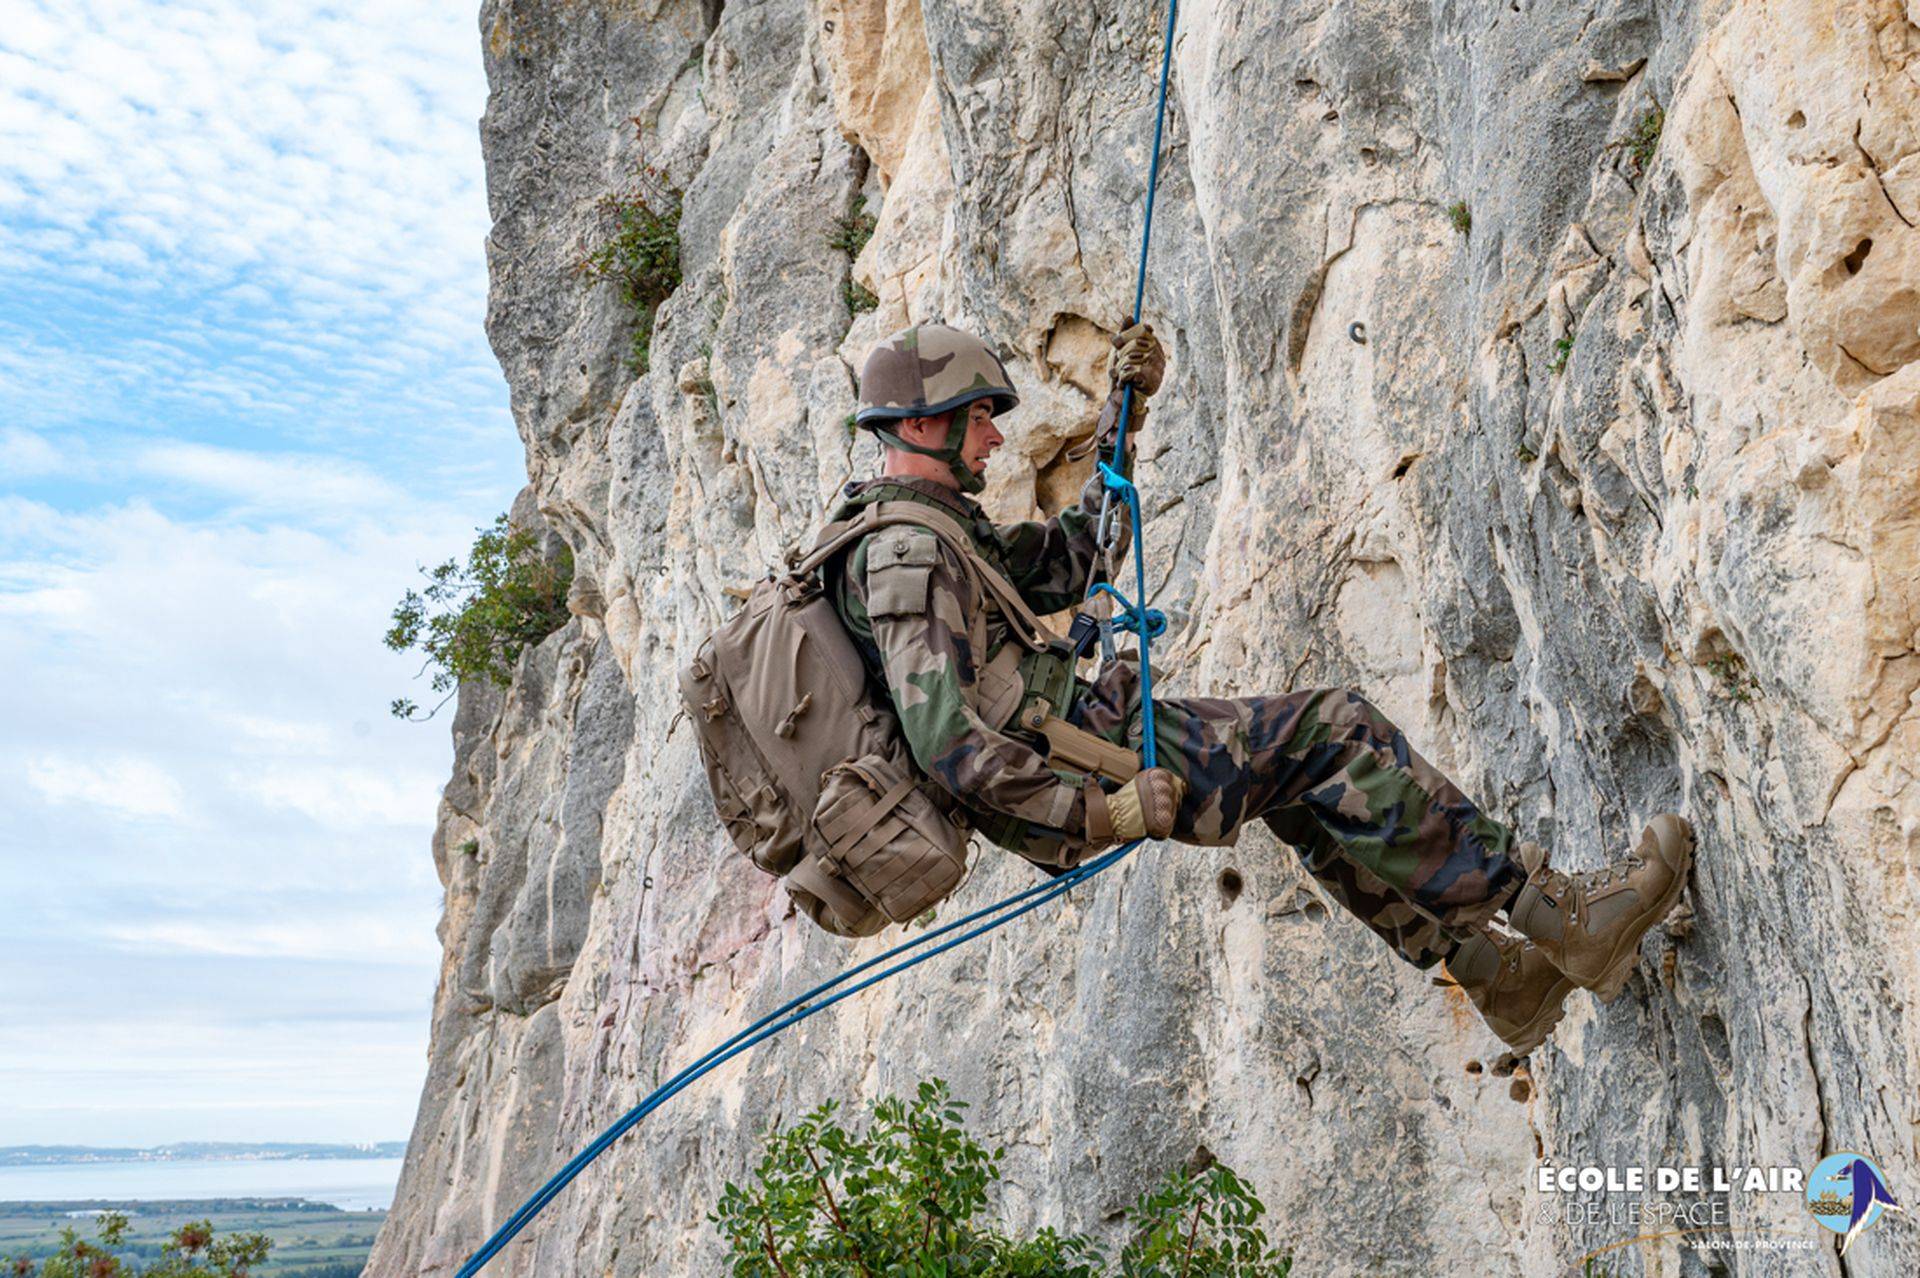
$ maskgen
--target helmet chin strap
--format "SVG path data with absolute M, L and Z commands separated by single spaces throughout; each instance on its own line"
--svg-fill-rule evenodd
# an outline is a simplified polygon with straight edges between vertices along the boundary
M 910 443 L 893 430 L 875 428 L 874 433 L 889 446 L 913 454 L 930 457 L 945 461 L 960 490 L 969 494 L 976 494 L 985 488 L 984 477 L 975 473 L 962 458 L 969 416 L 963 407 L 951 412 L 945 446 L 936 448 Z

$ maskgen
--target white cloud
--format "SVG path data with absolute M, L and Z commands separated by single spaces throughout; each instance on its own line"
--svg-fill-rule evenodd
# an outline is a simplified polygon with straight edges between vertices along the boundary
M 205 959 L 194 983 L 138 991 L 142 1009 L 194 1019 L 185 1002 L 222 989 L 228 1015 L 264 1022 L 284 1017 L 285 987 L 252 989 L 249 973 L 269 958 L 306 965 L 293 979 L 337 988 L 345 1001 L 384 1006 L 398 989 L 420 1006 L 420 1021 L 394 1030 L 415 1046 L 399 1066 L 363 1078 L 372 1113 L 403 1112 L 417 1092 L 425 1008 L 438 968 L 434 930 L 441 892 L 428 848 L 451 749 L 444 726 L 406 725 L 386 715 L 386 700 L 412 691 L 417 662 L 380 646 L 388 612 L 423 564 L 457 552 L 471 538 L 471 517 L 417 500 L 369 510 L 351 484 L 308 485 L 339 504 L 304 522 L 172 518 L 139 499 L 80 513 L 0 495 L 0 664 L 36 677 L 0 682 L 0 809 L 9 812 L 0 882 L 18 944 L 63 978 L 69 1001 L 23 1014 L 27 989 L 0 981 L 0 1025 L 27 1018 L 39 1040 L 83 1041 L 97 1009 L 132 997 L 126 974 L 172 955 Z M 256 1086 L 215 1092 L 211 1076 L 182 1071 L 153 1086 L 145 1104 L 170 1086 L 182 1116 L 124 1113 L 127 1130 L 165 1130 L 164 1138 L 222 1137 L 249 1127 L 228 1111 L 273 1103 L 272 1089 L 336 1045 L 325 1025 L 277 1035 L 280 1064 Z M 69 1105 L 84 1090 L 61 1074 L 43 1073 L 1 1107 Z M 253 500 L 252 480 L 284 478 L 272 456 L 260 472 L 218 464 L 180 469 L 201 479 L 230 478 L 231 504 Z M 112 947 L 118 964 L 76 970 L 75 947 Z M 110 1144 L 111 1115 L 99 1116 L 90 1139 Z M 392 1139 L 404 1122 L 370 1134 Z M 272 1120 L 298 1126 L 280 1107 Z M 219 1104 L 198 1118 L 191 1105 Z
M 391 720 L 387 700 L 419 691 L 417 659 L 381 647 L 389 610 L 424 565 L 461 553 L 520 483 L 520 453 L 484 334 L 487 214 L 476 125 L 486 96 L 469 6 L 218 0 L 20 0 L 0 25 L 0 462 L 0 667 L 33 675 L 0 682 L 0 898 L 9 904 L 16 945 L 0 954 L 0 1071 L 19 1081 L 0 1102 L 0 1127 L 51 1139 L 283 1138 L 330 1122 L 374 1139 L 404 1132 L 420 1079 L 440 894 L 427 843 L 451 749 L 445 730 Z M 74 1047 L 58 1068 L 10 1069 L 50 1040 Z M 105 1103 L 90 1083 L 110 1074 L 141 1080 Z
M 415 391 L 452 366 L 486 369 L 484 240 L 489 226 L 476 124 L 487 93 L 471 12 L 460 6 L 383 4 L 360 0 L 322 10 L 284 0 L 192 0 L 164 5 L 98 0 L 25 0 L 0 25 L 0 263 L 16 293 L 78 290 L 91 296 L 78 313 L 115 333 L 168 332 L 184 311 L 211 327 L 218 348 L 178 362 L 143 363 L 106 381 L 119 397 L 218 410 L 301 407 L 294 381 L 310 393 L 329 373 L 303 332 L 304 358 L 284 368 L 276 384 L 254 385 L 207 375 L 256 337 L 262 316 L 304 316 L 356 347 L 382 346 L 394 365 L 364 405 L 416 412 Z M 13 410 L 41 424 L 104 405 L 86 371 L 102 359 L 97 342 L 48 324 L 37 336 L 58 352 L 39 377 L 65 392 L 14 398 Z M 465 402 L 467 412 L 496 412 L 492 389 Z M 357 410 L 360 398 L 316 405 L 336 417 Z
M 25 773 L 30 786 L 51 803 L 82 803 L 137 818 L 183 816 L 185 805 L 181 788 L 171 775 L 153 761 L 137 758 L 119 758 L 93 764 L 55 756 L 43 756 L 29 760 Z
M 236 514 L 263 511 L 292 511 L 333 515 L 372 508 L 396 509 L 410 503 L 411 496 L 367 467 L 324 456 L 262 453 L 194 444 L 164 444 L 145 449 L 136 460 L 136 467 L 158 478 L 196 485 L 238 502 Z
M 249 768 L 232 779 L 237 790 L 254 796 L 266 805 L 298 813 L 322 828 L 345 832 L 383 824 L 418 828 L 423 814 L 434 814 L 444 779 L 423 772 L 404 777 L 355 766 L 316 767 L 308 763 L 298 767 Z
M 244 963 L 279 990 L 276 1014 L 262 1015 L 254 1000 L 213 997 L 199 1003 L 167 998 L 164 987 L 133 981 L 103 994 L 94 975 L 60 971 L 59 986 L 68 998 L 83 990 L 97 1000 L 52 1035 L 44 1020 L 0 1021 L 0 1073 L 9 1083 L 0 1094 L 0 1129 L 11 1142 L 147 1145 L 188 1138 L 251 1140 L 388 1140 L 402 1138 L 410 1128 L 427 1037 L 429 984 L 395 998 L 391 990 L 347 987 L 352 1003 L 313 1006 L 335 974 L 317 983 L 312 964 L 297 960 L 169 957 L 142 963 L 174 984 L 204 983 L 211 973 Z M 389 987 L 408 979 L 409 966 L 383 969 Z M 32 980 L 29 970 L 5 973 Z M 384 1085 L 384 1080 L 406 1080 L 407 1086 Z
M 366 962 L 408 962 L 424 965 L 434 963 L 440 955 L 432 931 L 396 930 L 365 918 L 337 916 L 323 919 L 301 918 L 269 922 L 224 919 L 105 925 L 101 930 L 103 938 L 137 952 L 173 952 L 230 957 Z
M 21 478 L 54 474 L 63 468 L 60 451 L 42 435 L 17 428 L 0 429 L 0 471 Z M 5 366 L 0 362 L 0 377 L 4 376 Z

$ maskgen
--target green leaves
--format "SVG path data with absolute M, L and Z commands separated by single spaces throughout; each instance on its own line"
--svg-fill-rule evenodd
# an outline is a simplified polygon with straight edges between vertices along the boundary
M 450 695 L 461 681 L 483 679 L 507 687 L 521 653 L 568 622 L 566 600 L 573 576 L 572 552 L 564 548 L 551 560 L 541 553 L 540 538 L 534 531 L 514 528 L 504 513 L 478 535 L 464 567 L 452 558 L 423 574 L 429 583 L 420 591 L 409 590 L 395 607 L 383 643 L 393 651 L 420 650 L 433 670 L 432 690 Z M 410 699 L 399 698 L 390 707 L 396 718 L 424 718 Z
M 42 1261 L 36 1277 L 33 1261 L 21 1258 L 9 1262 L 8 1271 L 14 1278 L 137 1278 L 250 1278 L 257 1267 L 265 1264 L 272 1240 L 263 1233 L 231 1234 L 217 1239 L 210 1221 L 192 1222 L 178 1227 L 164 1246 L 161 1261 L 143 1270 L 129 1265 L 113 1253 L 126 1244 L 129 1222 L 123 1213 L 105 1211 L 97 1216 L 98 1245 L 82 1240 L 72 1226 L 62 1229 L 60 1251 Z
M 966 1104 L 953 1098 L 944 1081 L 921 1082 L 912 1101 L 889 1097 L 874 1103 L 865 1132 L 851 1132 L 837 1120 L 838 1105 L 830 1100 L 790 1126 L 772 1129 L 750 1187 L 727 1183 L 711 1219 L 725 1240 L 733 1278 L 1176 1278 L 1285 1278 L 1289 1263 L 1271 1248 L 1257 1222 L 1265 1210 L 1249 1186 L 1222 1165 L 1193 1176 L 1179 1171 L 1127 1213 L 1131 1237 L 1116 1271 L 1093 1240 L 1044 1228 L 1028 1239 L 1012 1239 L 982 1217 L 1005 1150 L 981 1147 L 963 1128 Z
M 850 258 L 857 258 L 870 240 L 877 226 L 877 217 L 866 210 L 866 199 L 864 195 L 855 194 L 848 215 L 834 219 L 834 230 L 826 239 L 827 246 L 843 252 Z
M 1574 334 L 1570 332 L 1564 336 L 1555 340 L 1552 344 L 1553 356 L 1547 365 L 1548 372 L 1558 375 L 1565 370 L 1569 356 L 1574 346 Z
M 1634 164 L 1636 171 L 1643 171 L 1652 160 L 1665 124 L 1664 110 L 1656 104 L 1644 112 L 1637 120 L 1632 130 L 1624 140 L 1624 147 Z
M 210 1220 L 187 1224 L 176 1230 L 164 1248 L 165 1256 L 159 1265 L 146 1271 L 142 1278 L 248 1278 L 255 1266 L 264 1264 L 272 1244 L 271 1239 L 263 1233 L 235 1234 L 215 1238 Z
M 648 372 L 651 337 L 658 308 L 682 282 L 679 229 L 683 197 L 660 169 L 645 165 L 637 172 L 634 189 L 625 194 L 604 196 L 598 205 L 605 229 L 599 244 L 576 262 L 575 271 L 593 281 L 612 283 L 621 302 L 632 311 L 636 327 L 628 365 L 637 376 Z
M 845 253 L 850 259 L 857 258 L 870 240 L 877 226 L 877 218 L 866 210 L 866 198 L 856 193 L 847 216 L 835 219 L 833 232 L 826 238 L 826 246 Z M 856 315 L 872 311 L 879 305 L 877 296 L 849 276 L 842 286 L 843 299 L 851 313 Z
M 1258 1222 L 1266 1210 L 1249 1185 L 1224 1165 L 1216 1163 L 1196 1174 L 1177 1168 L 1159 1188 L 1143 1196 L 1128 1215 L 1138 1231 L 1122 1251 L 1120 1272 L 1123 1278 L 1198 1278 L 1202 1275 L 1231 1275 L 1235 1278 L 1286 1278 L 1291 1261 L 1272 1248 Z

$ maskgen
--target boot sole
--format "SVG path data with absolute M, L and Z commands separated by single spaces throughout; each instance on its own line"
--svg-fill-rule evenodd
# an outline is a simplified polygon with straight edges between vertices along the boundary
M 1638 965 L 1640 945 L 1646 933 L 1668 916 L 1684 888 L 1691 872 L 1696 842 L 1690 825 L 1682 817 L 1656 818 L 1655 825 L 1677 826 L 1680 845 L 1677 871 L 1668 889 L 1657 899 L 1644 924 L 1625 939 L 1597 980 L 1588 988 L 1602 1004 L 1611 1003 L 1619 996 Z M 1667 832 L 1663 831 L 1657 836 L 1663 851 L 1669 848 Z
M 1556 984 L 1543 1004 L 1543 1010 L 1524 1026 L 1514 1031 L 1512 1038 L 1503 1033 L 1498 1035 L 1508 1047 L 1511 1055 L 1517 1058 L 1527 1055 L 1538 1047 L 1553 1031 L 1565 1015 L 1565 1000 L 1578 986 L 1568 977 Z

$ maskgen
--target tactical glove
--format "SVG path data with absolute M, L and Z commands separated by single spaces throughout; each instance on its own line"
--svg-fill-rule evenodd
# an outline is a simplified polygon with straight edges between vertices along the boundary
M 1158 390 L 1163 380 L 1166 362 L 1164 352 L 1149 324 L 1139 323 L 1126 329 L 1111 339 L 1116 351 L 1110 366 L 1111 379 L 1116 387 L 1131 383 L 1139 395 L 1151 396 Z
M 1117 385 L 1103 406 L 1090 442 L 1096 442 L 1101 451 L 1111 451 L 1117 437 L 1123 391 Z M 1136 438 L 1146 423 L 1148 406 L 1144 398 L 1136 396 L 1129 412 L 1129 439 Z M 1084 444 L 1066 454 L 1069 460 L 1078 460 L 1091 450 Z
M 1164 768 L 1151 768 L 1141 772 L 1112 794 L 1106 794 L 1094 783 L 1087 788 L 1086 829 L 1087 843 L 1103 846 L 1146 838 L 1163 839 L 1170 835 L 1186 786 L 1178 775 Z

